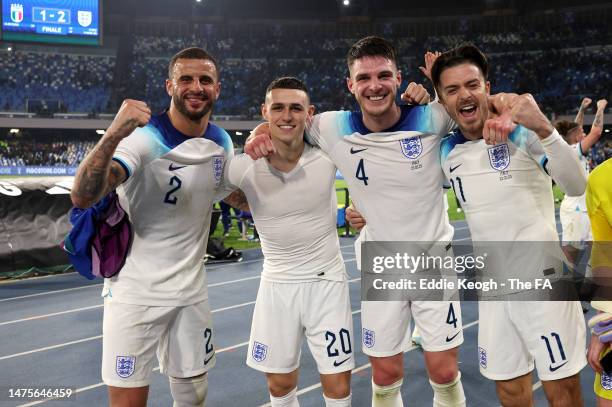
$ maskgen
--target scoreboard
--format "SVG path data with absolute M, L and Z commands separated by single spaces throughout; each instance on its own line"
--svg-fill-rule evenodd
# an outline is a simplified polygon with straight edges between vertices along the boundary
M 4 41 L 28 41 L 52 43 L 61 43 L 85 45 L 101 45 L 101 0 L 0 0 L 2 4 L 2 29 L 0 38 Z

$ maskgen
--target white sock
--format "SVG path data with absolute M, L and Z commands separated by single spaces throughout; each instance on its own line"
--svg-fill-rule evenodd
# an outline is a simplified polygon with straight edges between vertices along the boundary
M 350 393 L 347 397 L 340 399 L 334 399 L 326 397 L 324 393 L 323 395 L 325 402 L 325 406 L 328 407 L 351 407 L 351 402 L 352 396 Z
M 299 407 L 299 403 L 297 397 L 297 387 L 292 390 L 286 395 L 281 397 L 275 397 L 270 394 L 271 406 L 274 407 Z
M 390 385 L 386 386 L 380 386 L 372 381 L 373 394 L 372 397 L 372 407 L 403 407 L 403 404 L 400 391 L 403 381 L 403 379 L 401 379 Z
M 433 407 L 466 407 L 466 400 L 461 380 L 461 372 L 458 372 L 457 377 L 452 382 L 445 384 L 437 384 L 430 380 L 430 383 L 434 392 Z

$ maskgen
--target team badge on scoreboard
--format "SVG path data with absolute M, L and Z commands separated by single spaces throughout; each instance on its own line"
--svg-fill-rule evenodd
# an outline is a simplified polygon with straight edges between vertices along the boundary
M 421 154 L 423 149 L 421 141 L 420 136 L 415 136 L 417 137 L 413 137 L 400 140 L 401 149 L 403 154 L 409 159 L 414 159 L 418 158 Z
M 268 346 L 264 344 L 255 341 L 253 345 L 252 351 L 252 355 L 253 359 L 257 362 L 261 362 L 266 359 L 267 354 Z
M 362 338 L 364 346 L 368 348 L 372 348 L 374 346 L 375 342 L 375 331 L 371 330 L 364 328 L 363 327 Z
M 510 162 L 510 158 L 509 149 L 507 144 L 501 144 L 488 149 L 488 153 L 491 167 L 495 170 L 499 171 L 503 171 L 508 167 Z
M 135 356 L 117 356 L 116 361 L 116 372 L 119 377 L 124 378 L 130 377 L 134 373 L 135 367 Z
M 22 22 L 24 17 L 24 9 L 22 4 L 15 3 L 10 5 L 10 17 L 13 22 L 18 23 Z
M 93 12 L 89 11 L 78 10 L 77 15 L 77 19 L 79 24 L 83 27 L 88 27 L 92 22 L 92 13 Z

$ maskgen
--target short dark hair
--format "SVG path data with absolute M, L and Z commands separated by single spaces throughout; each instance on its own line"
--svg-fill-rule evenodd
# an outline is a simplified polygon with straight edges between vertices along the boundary
M 438 88 L 442 72 L 446 69 L 466 63 L 473 64 L 478 67 L 483 75 L 485 81 L 487 81 L 489 69 L 489 65 L 486 57 L 480 49 L 474 45 L 469 43 L 466 43 L 452 49 L 441 54 L 436 60 L 431 70 L 431 79 L 436 90 L 440 93 Z
M 219 71 L 217 60 L 209 53 L 205 50 L 201 48 L 195 47 L 191 47 L 182 50 L 175 54 L 171 59 L 169 63 L 168 70 L 168 78 L 172 78 L 173 70 L 176 63 L 178 59 L 200 59 L 207 60 L 213 63 L 218 75 Z
M 380 56 L 388 59 L 397 64 L 396 51 L 390 42 L 380 37 L 374 36 L 369 36 L 361 39 L 352 45 L 347 54 L 347 64 L 350 69 L 355 60 L 359 59 L 366 56 Z
M 573 122 L 566 120 L 559 120 L 561 121 L 557 121 L 554 125 L 557 130 L 562 137 L 567 140 L 567 138 L 572 131 L 579 127 L 579 123 Z
M 304 82 L 297 78 L 293 77 L 281 77 L 273 80 L 268 86 L 266 90 L 266 95 L 274 89 L 294 89 L 304 91 L 308 96 L 308 90 Z

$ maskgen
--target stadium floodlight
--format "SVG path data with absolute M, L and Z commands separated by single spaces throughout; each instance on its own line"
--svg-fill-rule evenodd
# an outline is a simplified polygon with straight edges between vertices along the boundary
M 605 129 L 605 132 L 608 133 L 610 132 L 610 129 Z
M 10 46 L 8 46 L 7 51 L 10 52 L 12 51 L 12 47 Z
M 196 2 L 201 3 L 202 0 L 196 0 Z
M 237 131 L 234 133 L 238 136 L 242 136 L 244 134 L 242 132 L 238 131 Z
M 99 129 L 97 129 L 96 132 L 98 135 L 103 135 L 105 134 L 105 130 Z
M 10 131 L 11 134 L 16 134 L 20 132 L 20 129 L 16 128 L 11 128 Z
M 350 1 L 348 0 L 344 0 L 343 2 L 344 6 L 348 6 L 350 5 Z

